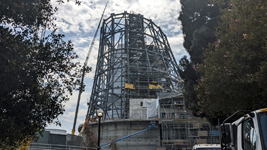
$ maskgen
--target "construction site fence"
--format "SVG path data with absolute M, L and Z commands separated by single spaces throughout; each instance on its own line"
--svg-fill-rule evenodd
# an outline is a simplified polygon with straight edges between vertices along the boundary
M 80 146 L 66 145 L 50 144 L 43 144 L 37 143 L 33 143 L 29 146 L 28 150 L 97 150 L 97 148 L 95 147 L 84 147 Z

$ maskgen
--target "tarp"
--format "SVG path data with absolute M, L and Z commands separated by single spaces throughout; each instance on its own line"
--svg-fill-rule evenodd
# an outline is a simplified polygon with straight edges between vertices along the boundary
M 152 118 L 158 118 L 159 114 L 158 116 L 159 112 L 158 114 L 159 106 L 159 100 L 158 98 L 156 99 L 144 99 L 143 102 L 143 107 L 147 107 L 147 119 Z

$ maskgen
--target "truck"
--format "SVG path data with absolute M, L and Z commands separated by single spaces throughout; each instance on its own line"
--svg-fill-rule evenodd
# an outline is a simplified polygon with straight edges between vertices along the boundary
M 264 109 L 260 109 L 253 111 L 248 111 L 246 110 L 238 111 L 227 118 L 220 124 L 220 132 L 221 150 L 267 150 L 267 108 L 262 108 Z M 233 119 L 241 113 L 246 115 L 241 116 L 236 119 Z
M 220 145 L 221 144 L 195 144 L 192 149 L 193 150 L 221 150 Z

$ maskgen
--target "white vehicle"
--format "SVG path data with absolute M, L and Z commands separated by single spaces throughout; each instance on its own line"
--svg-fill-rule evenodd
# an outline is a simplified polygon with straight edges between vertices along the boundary
M 222 122 L 220 129 L 221 145 L 222 150 L 267 150 L 267 108 L 263 108 L 265 109 L 262 109 L 250 112 L 248 111 L 239 111 L 235 113 Z M 234 121 L 232 121 L 235 115 L 236 115 L 241 112 L 246 112 L 247 114 Z
M 220 145 L 221 144 L 198 144 L 194 145 L 192 150 L 221 150 Z

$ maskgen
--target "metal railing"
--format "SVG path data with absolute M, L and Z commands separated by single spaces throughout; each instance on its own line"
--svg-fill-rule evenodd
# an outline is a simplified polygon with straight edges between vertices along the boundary
M 69 145 L 65 145 L 51 144 L 35 143 L 31 143 L 31 144 L 28 149 L 29 150 L 97 150 L 97 148 L 95 147 L 85 147 L 79 146 Z

